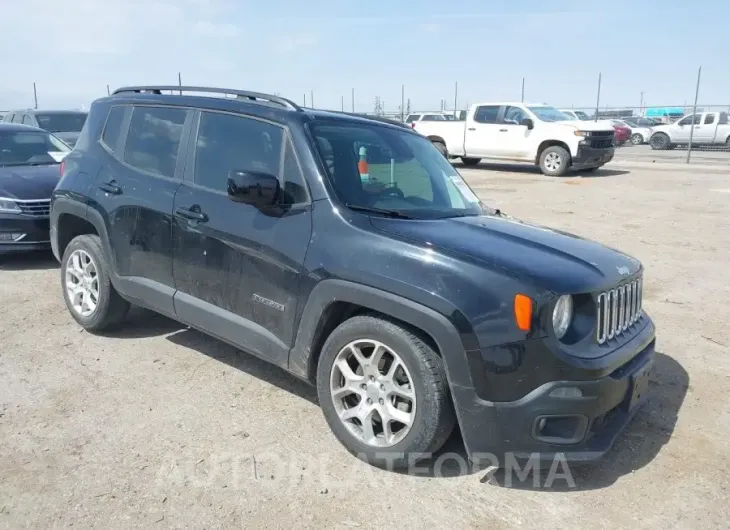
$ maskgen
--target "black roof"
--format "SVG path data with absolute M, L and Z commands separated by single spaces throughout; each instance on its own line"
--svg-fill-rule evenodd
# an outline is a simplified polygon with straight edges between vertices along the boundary
M 32 126 L 15 123 L 0 122 L 0 131 L 21 132 L 25 131 L 46 132 L 42 129 Z
M 281 122 L 296 121 L 309 121 L 318 119 L 339 120 L 351 122 L 370 123 L 375 122 L 395 126 L 416 134 L 410 127 L 400 122 L 382 117 L 369 116 L 361 114 L 322 110 L 318 110 L 302 107 L 283 97 L 256 92 L 233 89 L 164 85 L 156 86 L 136 86 L 117 89 L 109 97 L 101 99 L 108 101 L 126 100 L 130 102 L 142 102 L 150 104 L 162 104 L 236 112 L 245 112 L 250 115 Z

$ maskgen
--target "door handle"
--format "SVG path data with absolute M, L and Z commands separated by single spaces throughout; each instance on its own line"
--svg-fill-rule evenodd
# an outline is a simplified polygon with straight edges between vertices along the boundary
M 475 131 L 476 129 L 475 127 L 471 127 L 467 129 L 470 131 Z
M 115 180 L 111 180 L 111 181 L 101 184 L 98 187 L 107 193 L 118 195 L 122 193 L 122 188 L 117 185 Z
M 175 214 L 179 217 L 194 221 L 203 222 L 208 222 L 208 216 L 202 212 L 191 209 L 181 207 L 176 209 Z
M 498 131 L 503 132 L 508 132 L 508 130 L 506 129 L 501 129 Z

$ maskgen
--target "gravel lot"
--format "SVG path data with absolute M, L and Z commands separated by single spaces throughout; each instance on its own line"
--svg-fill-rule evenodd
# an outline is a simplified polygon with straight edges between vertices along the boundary
M 645 264 L 645 306 L 658 326 L 658 356 L 650 400 L 601 465 L 572 469 L 575 489 L 558 480 L 549 489 L 530 480 L 507 487 L 505 477 L 481 471 L 463 475 L 450 468 L 410 476 L 371 468 L 350 456 L 332 437 L 318 408 L 313 389 L 265 363 L 167 319 L 140 310 L 132 312 L 126 329 L 111 336 L 95 336 L 79 330 L 62 303 L 58 266 L 48 254 L 1 260 L 0 268 L 0 527 L 228 527 L 244 525 L 273 528 L 303 527 L 506 528 L 726 527 L 729 518 L 730 360 L 730 165 L 708 173 L 686 165 L 664 170 L 632 167 L 630 158 L 619 156 L 617 162 L 589 178 L 549 179 L 528 168 L 481 167 L 462 171 L 483 199 L 513 216 L 587 236 L 631 253 Z M 463 451 L 456 436 L 447 450 Z

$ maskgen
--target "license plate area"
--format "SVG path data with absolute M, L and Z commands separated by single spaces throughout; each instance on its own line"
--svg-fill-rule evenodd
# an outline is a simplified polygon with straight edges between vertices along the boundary
M 653 366 L 653 361 L 649 361 L 638 370 L 631 376 L 631 381 L 629 403 L 629 410 L 632 410 L 641 405 L 645 400 L 648 394 L 650 377 Z

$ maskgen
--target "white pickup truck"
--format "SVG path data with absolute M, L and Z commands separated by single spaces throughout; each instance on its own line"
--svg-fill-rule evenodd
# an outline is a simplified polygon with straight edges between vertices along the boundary
M 461 158 L 465 165 L 477 165 L 481 159 L 497 162 L 520 162 L 539 166 L 544 174 L 552 176 L 562 176 L 572 169 L 595 170 L 614 158 L 614 128 L 601 123 L 574 120 L 552 107 L 542 104 L 527 104 L 516 102 L 501 103 L 479 103 L 471 106 L 464 121 L 415 122 L 414 129 L 429 138 L 442 153 L 449 158 Z
M 668 125 L 662 125 L 653 127 L 649 143 L 653 150 L 667 150 L 675 148 L 679 144 L 690 144 L 690 138 L 693 145 L 724 145 L 730 148 L 730 124 L 728 124 L 728 114 L 724 112 L 704 112 L 686 116 L 680 120 Z

